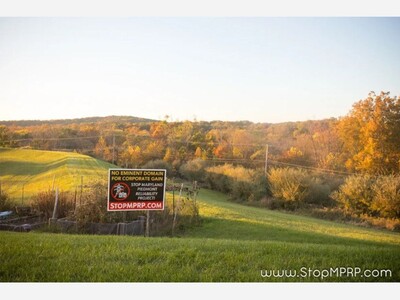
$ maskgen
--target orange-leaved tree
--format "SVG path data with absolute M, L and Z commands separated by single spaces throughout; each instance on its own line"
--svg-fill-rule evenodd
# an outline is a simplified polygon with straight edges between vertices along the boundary
M 372 174 L 380 174 L 399 173 L 400 169 L 400 100 L 396 97 L 390 97 L 389 93 L 381 92 L 378 96 L 374 92 L 370 92 L 368 98 L 355 103 L 348 115 L 341 119 L 338 123 L 338 132 L 343 144 L 344 150 L 347 157 L 346 166 L 349 170 Z

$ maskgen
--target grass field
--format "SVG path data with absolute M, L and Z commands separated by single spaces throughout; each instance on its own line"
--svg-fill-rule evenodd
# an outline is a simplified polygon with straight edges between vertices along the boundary
M 268 211 L 227 202 L 225 196 L 219 193 L 202 189 L 200 196 L 201 213 L 204 219 L 203 226 L 191 229 L 181 238 L 157 238 L 105 236 L 70 235 L 65 234 L 0 232 L 2 242 L 0 256 L 0 281 L 56 281 L 79 282 L 83 281 L 132 282 L 183 282 L 199 281 L 203 282 L 306 281 L 400 281 L 400 235 L 393 233 L 350 226 L 282 213 Z M 313 269 L 313 274 L 318 275 L 318 270 L 343 267 L 358 267 L 362 270 L 389 269 L 392 273 L 391 277 L 380 276 L 376 278 L 356 277 L 333 277 L 324 278 L 311 276 L 290 278 L 261 278 L 261 270 L 296 270 L 300 272 L 302 267 Z
M 84 184 L 91 180 L 101 177 L 107 176 L 107 169 L 113 166 L 106 162 L 95 159 L 91 157 L 76 153 L 21 149 L 14 149 L 0 148 L 0 180 L 3 188 L 16 203 L 22 204 L 26 203 L 31 196 L 39 191 L 44 191 L 52 188 L 53 184 L 61 190 L 74 190 L 76 186 L 80 185 L 82 175 Z
M 0 232 L 0 281 L 5 282 L 31 281 L 48 282 L 58 281 L 77 282 L 204 282 L 331 281 L 400 281 L 400 234 L 386 231 L 364 228 L 246 206 L 230 202 L 224 194 L 204 189 L 199 194 L 200 213 L 203 220 L 202 226 L 192 228 L 180 237 L 153 237 L 99 236 L 56 234 L 37 232 L 24 233 Z M 324 270 L 349 267 L 358 268 L 363 272 L 356 277 L 348 276 L 337 277 L 335 273 L 323 279 Z M 295 270 L 300 277 L 261 277 L 262 270 Z M 364 270 L 385 270 L 391 270 L 391 277 L 386 277 L 381 274 L 377 277 L 362 277 Z

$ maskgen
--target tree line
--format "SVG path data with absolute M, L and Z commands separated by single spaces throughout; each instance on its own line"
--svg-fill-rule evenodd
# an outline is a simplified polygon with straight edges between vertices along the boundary
M 272 164 L 283 163 L 334 171 L 343 171 L 351 173 L 384 174 L 398 173 L 400 169 L 400 100 L 383 92 L 378 95 L 371 92 L 366 99 L 357 102 L 346 116 L 339 118 L 274 124 L 264 123 L 254 123 L 246 121 L 233 122 L 215 121 L 211 122 L 195 121 L 172 122 L 167 115 L 162 121 L 149 120 L 132 117 L 112 117 L 49 121 L 16 121 L 0 122 L 0 147 L 30 147 L 34 149 L 75 151 L 93 156 L 116 164 L 123 167 L 138 168 L 153 160 L 162 160 L 170 164 L 173 170 L 177 171 L 181 165 L 196 158 L 216 162 L 238 164 L 253 168 L 262 167 L 265 160 L 266 145 L 268 145 L 268 158 Z

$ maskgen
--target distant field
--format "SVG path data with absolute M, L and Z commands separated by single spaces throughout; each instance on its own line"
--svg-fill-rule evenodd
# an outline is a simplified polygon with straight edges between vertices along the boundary
M 364 228 L 241 205 L 227 201 L 227 196 L 218 192 L 202 189 L 198 198 L 203 225 L 192 228 L 180 237 L 89 236 L 30 232 L 30 233 L 0 232 L 0 282 L 269 282 L 269 281 L 400 281 L 400 234 L 388 231 Z M 3 150 L 0 152 L 2 166 L 14 171 L 9 175 L 1 168 L 2 178 L 25 176 L 32 179 L 38 177 L 37 182 L 49 185 L 55 173 L 62 184 L 62 176 L 73 176 L 86 171 L 86 174 L 100 174 L 109 167 L 105 164 L 85 156 L 70 153 L 42 153 L 34 152 L 29 154 L 30 150 Z M 361 271 L 390 270 L 391 277 L 337 276 L 334 274 L 323 279 L 321 276 L 324 270 L 340 270 L 335 268 L 358 268 Z M 296 277 L 261 277 L 261 270 L 290 271 L 298 272 Z M 302 277 L 301 268 L 312 271 L 312 276 Z M 34 153 L 37 156 L 31 163 L 30 160 Z
M 21 149 L 14 149 L 0 148 L 0 178 L 3 190 L 17 203 L 27 202 L 30 196 L 40 191 L 44 191 L 52 188 L 53 184 L 61 190 L 74 190 L 81 182 L 81 176 L 83 176 L 84 184 L 93 179 L 107 176 L 107 169 L 113 166 L 106 162 L 95 159 L 91 157 L 76 153 Z

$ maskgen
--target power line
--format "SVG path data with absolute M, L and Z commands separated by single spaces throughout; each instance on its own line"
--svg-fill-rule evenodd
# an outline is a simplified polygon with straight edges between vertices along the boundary
M 31 138 L 10 140 L 9 142 L 38 141 L 38 142 L 45 141 L 56 141 L 77 140 L 106 138 L 112 138 L 113 144 L 106 147 L 109 149 L 113 149 L 113 154 L 115 150 L 125 149 L 125 147 L 115 145 L 115 137 L 123 137 L 127 139 L 131 137 L 142 139 L 159 140 L 164 142 L 173 144 L 174 143 L 183 144 L 215 146 L 224 144 L 230 146 L 240 146 L 265 147 L 265 144 L 246 143 L 238 144 L 232 143 L 228 141 L 222 142 L 214 142 L 216 141 L 204 142 L 186 141 L 178 140 L 164 139 L 157 137 L 139 135 L 129 134 L 126 135 L 115 134 L 111 135 L 101 135 L 82 137 L 64 137 L 53 138 L 55 137 L 47 138 Z M 352 175 L 357 175 L 357 173 L 348 172 L 307 166 L 268 159 L 268 148 L 272 146 L 273 147 L 280 148 L 270 144 L 267 144 L 266 157 L 264 160 L 258 159 L 222 158 L 216 158 L 204 159 L 208 161 L 234 163 L 265 163 L 265 170 L 267 167 L 267 163 L 278 165 L 300 168 L 325 173 L 332 173 L 345 176 Z M 76 150 L 84 152 L 94 152 L 94 149 L 76 147 Z M 56 151 L 65 151 L 70 152 L 75 150 L 73 149 L 67 149 L 55 148 Z
M 264 162 L 264 160 L 260 160 L 256 159 L 253 160 L 249 159 L 233 158 L 207 158 L 202 160 L 220 161 L 225 161 L 242 162 Z
M 306 166 L 290 163 L 281 162 L 273 160 L 268 160 L 273 164 L 275 164 L 287 166 L 300 168 L 304 169 L 311 170 L 328 173 L 334 173 L 338 175 L 357 175 L 357 173 L 352 173 L 343 171 L 339 171 L 330 169 L 319 168 Z
M 268 159 L 268 163 L 275 165 L 279 165 L 299 168 L 304 169 L 311 170 L 324 173 L 332 173 L 345 176 L 352 175 L 356 175 L 359 173 L 354 173 L 348 172 L 329 169 L 319 168 L 290 163 L 284 162 Z M 232 158 L 206 158 L 205 161 L 217 162 L 224 163 L 222 162 L 229 163 L 249 163 L 253 164 L 257 163 L 261 164 L 262 162 L 265 166 L 265 160 L 259 159 Z M 78 148 L 77 150 L 84 152 L 91 153 L 95 152 L 95 149 L 87 149 L 89 148 L 84 149 Z M 73 149 L 68 149 L 56 148 L 51 151 L 56 151 L 73 152 Z M 116 147 L 117 150 L 124 148 L 122 147 Z M 112 149 L 112 145 L 107 148 Z
M 136 135 L 132 134 L 128 134 L 126 135 L 100 135 L 84 137 L 85 136 L 73 137 L 50 137 L 46 138 L 36 137 L 20 139 L 14 139 L 8 140 L 8 143 L 25 142 L 31 141 L 32 142 L 55 141 L 81 140 L 88 139 L 98 139 L 102 137 L 105 138 L 110 138 L 121 137 L 128 138 L 132 137 L 140 139 L 160 140 L 169 143 L 175 143 L 197 145 L 203 145 L 212 146 L 225 144 L 229 146 L 245 146 L 260 147 L 264 147 L 266 144 L 258 143 L 235 143 L 227 141 L 223 142 L 219 142 L 211 141 L 207 142 L 185 141 L 178 140 L 164 139 L 157 137 Z M 272 145 L 272 147 L 278 147 L 273 145 Z
M 60 137 L 54 138 L 56 137 L 44 138 L 36 137 L 21 139 L 12 139 L 7 142 L 11 143 L 14 142 L 33 141 L 51 141 L 70 140 L 74 140 L 89 139 L 93 139 L 103 137 L 101 136 L 90 136 L 86 137 L 68 137 L 62 138 L 64 137 Z
M 354 173 L 323 168 L 319 168 L 301 165 L 297 164 L 282 162 L 274 160 L 269 159 L 268 162 L 269 163 L 276 165 L 280 165 L 298 168 L 325 173 L 333 173 L 338 175 L 342 175 L 346 176 L 351 175 L 359 175 L 356 173 Z M 265 160 L 257 159 L 253 160 L 247 159 L 232 159 L 226 158 L 228 159 L 220 158 L 212 158 L 208 159 L 204 159 L 207 161 L 222 162 L 241 163 L 245 162 L 250 163 L 265 163 Z

